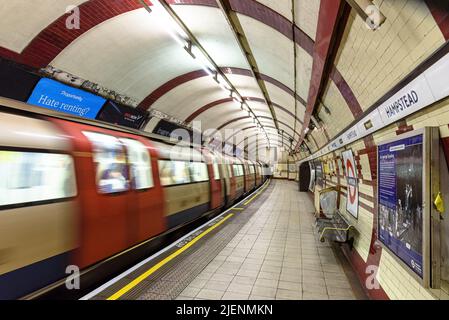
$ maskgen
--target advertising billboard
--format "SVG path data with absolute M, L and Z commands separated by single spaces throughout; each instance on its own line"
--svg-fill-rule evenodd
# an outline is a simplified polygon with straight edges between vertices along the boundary
M 142 111 L 136 108 L 126 106 L 110 101 L 108 101 L 104 106 L 98 115 L 97 120 L 105 121 L 106 122 L 135 129 L 140 129 L 144 124 L 148 117 L 148 112 Z
M 379 240 L 422 279 L 424 266 L 423 252 L 424 202 L 424 133 L 415 135 L 378 145 L 378 191 L 379 203 L 378 226 Z
M 27 103 L 52 110 L 69 114 L 84 118 L 95 119 L 100 110 L 106 102 L 106 99 L 76 88 L 71 87 L 50 79 L 44 78 L 38 82 L 31 95 L 28 99 Z
M 343 152 L 342 153 L 343 160 L 346 173 L 347 183 L 347 194 L 346 209 L 354 218 L 358 219 L 358 206 L 359 200 L 358 183 L 357 168 L 355 160 L 353 156 L 352 150 L 348 150 Z
M 26 71 L 8 61 L 0 59 L 0 96 L 3 97 L 25 102 L 26 102 L 31 93 L 36 85 L 40 80 L 39 76 Z

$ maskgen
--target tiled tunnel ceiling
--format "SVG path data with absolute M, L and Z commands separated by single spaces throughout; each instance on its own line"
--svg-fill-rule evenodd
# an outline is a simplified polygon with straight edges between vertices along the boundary
M 362 82 L 354 77 L 353 69 L 364 65 L 351 63 L 353 57 L 366 58 L 356 45 L 356 41 L 373 41 L 385 37 L 385 32 L 399 35 L 402 31 L 394 29 L 396 19 L 405 10 L 413 17 L 421 17 L 410 10 L 431 16 L 429 9 L 413 7 L 414 1 L 403 0 L 400 5 L 393 1 L 374 1 L 385 13 L 393 25 L 386 24 L 385 31 L 362 33 L 363 23 L 350 9 L 341 31 L 342 43 L 335 50 L 335 57 L 320 91 L 321 95 L 311 109 L 310 93 L 319 90 L 312 85 L 321 82 L 317 76 L 317 64 L 324 63 L 320 54 L 329 54 L 322 47 L 322 42 L 330 33 L 325 33 L 327 25 L 318 23 L 329 16 L 328 10 L 341 0 L 171 0 L 166 2 L 232 84 L 264 128 L 273 147 L 280 143 L 274 142 L 276 133 L 283 132 L 292 148 L 298 147 L 308 130 L 304 125 L 316 122 L 311 113 L 317 105 L 322 129 L 309 134 L 305 141 L 311 151 L 318 149 L 366 109 L 385 92 L 369 91 L 370 75 Z M 49 65 L 132 98 L 143 110 L 155 109 L 187 123 L 201 121 L 203 129 L 219 128 L 223 133 L 226 129 L 240 129 L 252 135 L 259 131 L 247 111 L 243 111 L 202 67 L 172 36 L 171 27 L 157 13 L 155 4 L 147 0 L 46 0 L 0 0 L 0 56 L 39 69 Z M 67 6 L 79 6 L 81 29 L 66 29 Z M 335 122 L 333 116 L 323 112 L 323 105 L 346 116 L 343 122 Z M 423 54 L 403 68 L 408 72 L 427 55 Z M 265 135 L 259 135 L 261 149 L 268 145 Z M 428 48 L 433 50 L 440 42 L 436 40 Z M 143 3 L 154 9 L 150 14 Z M 418 35 L 416 45 L 422 43 Z

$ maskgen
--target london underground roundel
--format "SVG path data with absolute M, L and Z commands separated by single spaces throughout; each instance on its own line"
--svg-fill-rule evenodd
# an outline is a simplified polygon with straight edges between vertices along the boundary
M 347 181 L 347 210 L 350 214 L 356 218 L 358 217 L 358 192 L 357 175 L 356 166 L 352 152 L 353 151 L 349 150 L 342 153 L 343 158 L 346 169 Z

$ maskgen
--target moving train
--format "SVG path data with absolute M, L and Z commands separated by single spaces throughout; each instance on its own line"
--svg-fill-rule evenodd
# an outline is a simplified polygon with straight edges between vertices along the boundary
M 264 183 L 267 177 L 263 175 L 263 164 L 215 153 L 202 147 L 176 144 L 149 134 L 59 115 L 45 114 L 28 105 L 0 98 L 0 299 L 14 299 L 23 297 L 65 278 L 67 266 L 73 265 L 85 270 L 126 250 L 204 216 L 215 215 Z

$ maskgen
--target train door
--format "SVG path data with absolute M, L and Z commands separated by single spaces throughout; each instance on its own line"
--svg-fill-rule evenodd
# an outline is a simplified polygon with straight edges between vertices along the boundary
M 244 192 L 245 194 L 249 192 L 250 192 L 250 174 L 248 164 L 249 163 L 245 160 L 241 160 L 242 164 L 243 164 L 244 176 Z
M 255 166 L 256 176 L 256 187 L 260 186 L 261 184 L 261 176 L 260 167 L 258 163 L 255 163 L 254 166 Z
M 253 190 L 256 186 L 256 172 L 254 164 L 252 161 L 248 161 L 248 163 L 250 175 L 251 190 Z
M 126 136 L 128 137 L 119 139 L 126 148 L 130 172 L 130 186 L 132 191 L 129 205 L 130 211 L 129 221 L 131 245 L 144 241 L 161 233 L 166 229 L 166 225 L 164 217 L 164 212 L 163 191 L 159 181 L 157 169 L 157 155 L 156 150 L 152 148 L 149 141 L 140 137 Z
M 209 167 L 209 173 L 211 189 L 211 209 L 216 209 L 222 206 L 223 204 L 223 189 L 221 181 L 221 177 L 219 167 L 217 162 L 215 158 L 211 156 L 212 161 L 211 159 L 212 164 Z
M 128 205 L 130 198 L 129 169 L 127 163 L 125 146 L 113 135 L 115 132 L 82 124 L 74 123 L 55 119 L 54 122 L 61 126 L 67 134 L 71 136 L 74 148 L 75 168 L 79 186 L 78 190 L 79 194 L 80 213 L 79 224 L 79 247 L 76 253 L 76 264 L 82 268 L 88 266 L 124 250 L 129 247 L 128 216 Z
M 237 197 L 237 185 L 236 178 L 234 174 L 233 167 L 233 163 L 232 161 L 230 161 L 224 165 L 227 171 L 230 183 L 230 197 L 232 203 Z

